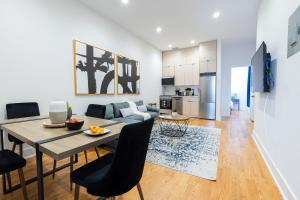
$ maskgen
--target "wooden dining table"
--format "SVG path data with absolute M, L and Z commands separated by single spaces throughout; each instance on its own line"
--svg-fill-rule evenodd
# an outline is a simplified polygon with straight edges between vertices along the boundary
M 55 171 L 61 170 L 67 167 L 72 167 L 74 163 L 78 161 L 77 154 L 85 150 L 86 150 L 114 140 L 118 138 L 122 128 L 127 124 L 109 120 L 77 115 L 75 118 L 82 119 L 84 120 L 84 126 L 79 130 L 69 130 L 65 127 L 57 128 L 46 128 L 42 125 L 49 120 L 48 116 L 42 116 L 22 118 L 0 121 L 1 138 L 1 148 L 4 149 L 4 138 L 3 133 L 5 132 L 13 136 L 34 148 L 35 152 L 37 168 L 37 177 L 25 181 L 27 185 L 37 180 L 38 188 L 38 200 L 44 200 L 44 187 L 43 178 L 53 173 L 53 171 L 43 173 L 43 162 L 42 158 L 44 153 L 56 160 L 62 160 L 60 159 L 70 158 L 70 163 L 67 164 L 56 169 Z M 86 135 L 83 131 L 87 130 L 93 125 L 104 127 L 110 130 L 108 134 L 98 137 Z M 15 185 L 7 190 L 5 176 L 3 176 L 3 181 L 4 193 L 8 193 L 20 188 L 20 185 Z

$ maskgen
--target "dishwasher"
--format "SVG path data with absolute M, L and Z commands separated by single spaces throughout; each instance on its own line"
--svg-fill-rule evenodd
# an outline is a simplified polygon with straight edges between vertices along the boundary
M 177 113 L 182 115 L 183 113 L 183 98 L 181 97 L 173 97 L 172 100 L 172 112 L 177 112 Z

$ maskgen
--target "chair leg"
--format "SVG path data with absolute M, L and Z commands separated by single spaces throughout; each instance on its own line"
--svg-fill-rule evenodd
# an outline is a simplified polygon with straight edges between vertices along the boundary
M 70 159 L 70 164 L 71 162 L 70 169 L 70 175 L 73 171 L 74 167 L 73 165 L 74 161 L 74 156 L 71 156 Z M 73 184 L 71 178 L 70 179 L 70 191 L 74 190 L 73 189 Z
M 20 156 L 24 157 L 23 156 L 23 144 L 20 144 L 19 147 L 19 152 Z
M 97 155 L 98 158 L 100 158 L 100 155 L 98 151 L 97 147 L 95 147 L 95 151 Z
M 24 199 L 24 200 L 28 200 L 28 196 L 27 193 L 25 180 L 24 176 L 23 169 L 18 169 L 18 170 L 20 181 L 22 188 Z
M 86 164 L 88 163 L 87 151 L 85 150 L 84 152 L 85 156 Z
M 137 186 L 140 197 L 141 200 L 144 200 L 142 189 L 140 185 L 140 183 L 138 183 Z
M 17 145 L 16 142 L 13 142 L 13 144 L 12 151 L 15 152 L 16 146 Z
M 8 186 L 10 190 L 12 188 L 11 177 L 10 172 L 8 172 L 7 175 Z
M 79 199 L 80 185 L 76 184 L 75 185 L 75 193 L 74 200 L 79 200 Z
M 54 170 L 56 170 L 57 162 L 58 161 L 54 160 L 53 167 L 52 179 L 55 179 L 55 175 L 56 171 Z

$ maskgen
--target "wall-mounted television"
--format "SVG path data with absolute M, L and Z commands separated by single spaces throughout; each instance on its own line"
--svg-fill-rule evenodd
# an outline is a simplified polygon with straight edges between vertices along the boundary
M 251 84 L 252 92 L 270 92 L 273 86 L 273 80 L 271 70 L 271 56 L 267 51 L 267 47 L 265 43 L 266 42 L 263 42 L 258 49 L 252 58 L 251 63 Z

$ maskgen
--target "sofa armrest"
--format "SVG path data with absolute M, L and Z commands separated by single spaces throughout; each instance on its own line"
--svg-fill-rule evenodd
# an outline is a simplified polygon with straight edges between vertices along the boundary
M 154 112 L 160 113 L 159 112 L 159 110 L 160 109 L 149 106 L 145 106 L 147 107 L 147 111 Z

